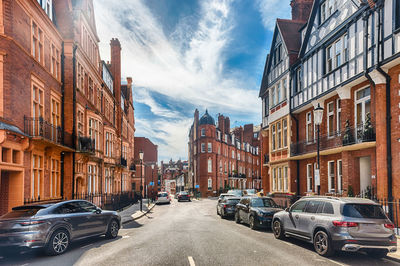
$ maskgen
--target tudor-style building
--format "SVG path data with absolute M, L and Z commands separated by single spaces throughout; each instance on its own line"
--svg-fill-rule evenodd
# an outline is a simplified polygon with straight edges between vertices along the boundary
M 259 129 L 255 130 L 252 124 L 241 127 L 230 129 L 230 118 L 218 115 L 218 126 L 215 125 L 215 120 L 206 112 L 199 120 L 199 113 L 197 108 L 194 114 L 194 122 L 190 129 L 188 146 L 189 154 L 189 181 L 195 189 L 197 184 L 200 187 L 196 190 L 201 192 L 202 197 L 213 196 L 225 189 L 232 188 L 244 189 L 248 188 L 261 189 L 262 185 L 261 180 L 261 159 L 259 149 L 260 144 L 259 137 Z
M 400 111 L 399 107 L 400 99 L 400 0 L 356 1 L 335 0 L 329 1 L 315 0 L 306 26 L 301 29 L 301 45 L 297 62 L 291 66 L 290 101 L 290 112 L 292 117 L 290 155 L 290 161 L 296 162 L 296 177 L 299 194 L 316 193 L 327 195 L 359 195 L 375 193 L 377 197 L 399 198 L 400 155 Z M 314 120 L 313 110 L 319 105 L 324 108 L 322 123 L 320 127 L 320 162 L 319 179 L 317 174 L 317 132 Z M 272 60 L 270 55 L 267 62 Z
M 260 90 L 260 95 L 263 104 L 262 113 L 263 117 L 262 124 L 262 138 L 264 143 L 262 153 L 264 157 L 262 170 L 264 182 L 264 191 L 277 192 L 294 192 L 297 190 L 296 175 L 296 163 L 290 160 L 290 145 L 293 138 L 291 127 L 297 122 L 290 114 L 290 92 L 291 68 L 297 61 L 301 43 L 300 31 L 305 25 L 309 16 L 313 1 L 311 0 L 297 0 L 291 2 L 292 10 L 292 19 L 277 19 L 272 42 L 270 53 L 267 58 L 264 73 Z

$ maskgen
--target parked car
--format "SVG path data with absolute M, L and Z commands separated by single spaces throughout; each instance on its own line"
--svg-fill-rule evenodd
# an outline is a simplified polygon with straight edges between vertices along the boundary
M 241 198 L 237 197 L 224 197 L 217 205 L 217 214 L 221 216 L 221 218 L 225 218 L 229 216 L 235 216 L 236 206 L 239 202 Z
M 121 218 L 117 212 L 102 210 L 90 202 L 82 200 L 71 200 L 57 203 L 29 205 L 14 207 L 12 211 L 0 217 L 0 248 L 10 247 L 14 248 L 44 248 L 47 254 L 52 255 L 60 255 L 66 251 L 71 241 L 93 236 L 105 234 L 109 238 L 116 238 L 121 224 Z
M 220 195 L 218 199 L 218 203 L 222 201 L 225 197 L 235 197 L 235 195 L 233 194 L 224 193 L 220 194 Z
M 228 189 L 227 194 L 232 194 L 236 196 L 237 197 L 242 197 L 243 195 L 243 194 L 242 190 L 238 189 L 232 189 L 234 190 L 229 190 Z
M 191 201 L 190 196 L 188 193 L 189 192 L 183 191 L 182 191 L 177 194 L 178 202 L 185 200 L 190 202 Z
M 167 192 L 160 192 L 157 194 L 156 203 L 157 204 L 165 203 L 170 204 L 171 202 L 171 198 Z
M 271 198 L 265 197 L 247 196 L 249 197 L 243 197 L 237 205 L 236 204 L 235 219 L 236 223 L 248 223 L 251 229 L 255 229 L 259 227 L 270 228 L 272 221 L 273 215 L 281 210 Z
M 386 256 L 388 252 L 395 252 L 397 249 L 397 240 L 394 231 L 394 225 L 389 219 L 380 205 L 371 200 L 366 199 L 354 198 L 318 197 L 303 197 L 284 211 L 276 213 L 273 218 L 273 230 L 274 234 L 277 239 L 282 239 L 286 237 L 294 237 L 314 244 L 315 251 L 322 256 L 330 256 L 334 254 L 335 250 L 350 251 L 357 251 L 362 250 L 374 257 L 382 257 Z
M 256 195 L 256 190 L 254 189 L 246 189 L 242 192 L 245 194 L 250 196 L 251 195 Z

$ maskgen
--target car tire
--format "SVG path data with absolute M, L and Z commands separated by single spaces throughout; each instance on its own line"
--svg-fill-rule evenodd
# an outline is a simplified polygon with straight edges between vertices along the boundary
M 274 234 L 274 237 L 277 239 L 284 240 L 286 238 L 285 235 L 283 226 L 280 220 L 276 219 L 273 223 L 272 229 Z
M 54 256 L 55 255 L 60 255 L 64 253 L 67 250 L 70 243 L 70 237 L 68 231 L 64 229 L 58 229 L 52 234 L 48 242 L 45 247 L 45 250 L 46 254 Z
M 255 215 L 251 215 L 249 218 L 249 225 L 250 229 L 255 230 L 257 229 L 257 227 L 255 223 L 256 222 L 254 216 Z
M 368 250 L 367 253 L 370 257 L 377 258 L 383 258 L 387 256 L 388 252 L 387 250 L 381 249 L 371 249 L 373 250 Z
M 320 255 L 324 257 L 329 257 L 333 255 L 334 254 L 334 250 L 331 242 L 332 242 L 329 236 L 325 231 L 321 230 L 315 233 L 313 241 L 315 251 Z
M 108 229 L 106 235 L 107 238 L 110 239 L 116 238 L 118 236 L 119 226 L 119 225 L 117 221 L 118 220 L 112 219 L 109 224 L 108 227 Z
M 235 214 L 235 222 L 238 224 L 242 223 L 241 222 L 239 215 L 239 214 L 237 211 Z

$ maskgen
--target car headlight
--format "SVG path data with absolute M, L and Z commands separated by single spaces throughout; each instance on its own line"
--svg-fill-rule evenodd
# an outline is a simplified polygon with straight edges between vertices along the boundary
M 257 210 L 256 212 L 258 216 L 263 216 L 266 214 L 264 212 Z

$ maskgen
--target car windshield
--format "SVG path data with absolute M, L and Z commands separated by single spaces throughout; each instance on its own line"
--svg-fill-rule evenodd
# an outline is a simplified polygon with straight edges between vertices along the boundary
M 180 195 L 188 195 L 188 193 L 186 192 L 180 192 Z
M 254 189 L 248 189 L 246 190 L 248 195 L 252 195 L 256 194 L 256 190 Z
M 355 218 L 361 218 L 380 219 L 385 219 L 387 218 L 381 206 L 372 204 L 344 204 L 342 212 L 343 216 Z
M 1 218 L 11 219 L 14 218 L 23 218 L 30 217 L 36 215 L 39 210 L 43 209 L 43 207 L 32 207 L 28 208 L 20 209 L 20 208 L 13 210 L 10 212 L 2 216 Z
M 228 191 L 228 194 L 230 194 L 241 197 L 242 195 L 242 191 L 240 190 L 232 190 Z
M 239 203 L 240 199 L 228 199 L 227 202 L 229 204 L 234 204 L 235 205 Z
M 251 206 L 254 207 L 277 207 L 274 201 L 270 199 L 266 198 L 255 198 L 251 199 Z
M 166 193 L 160 193 L 159 192 L 158 197 L 166 197 L 169 195 Z

